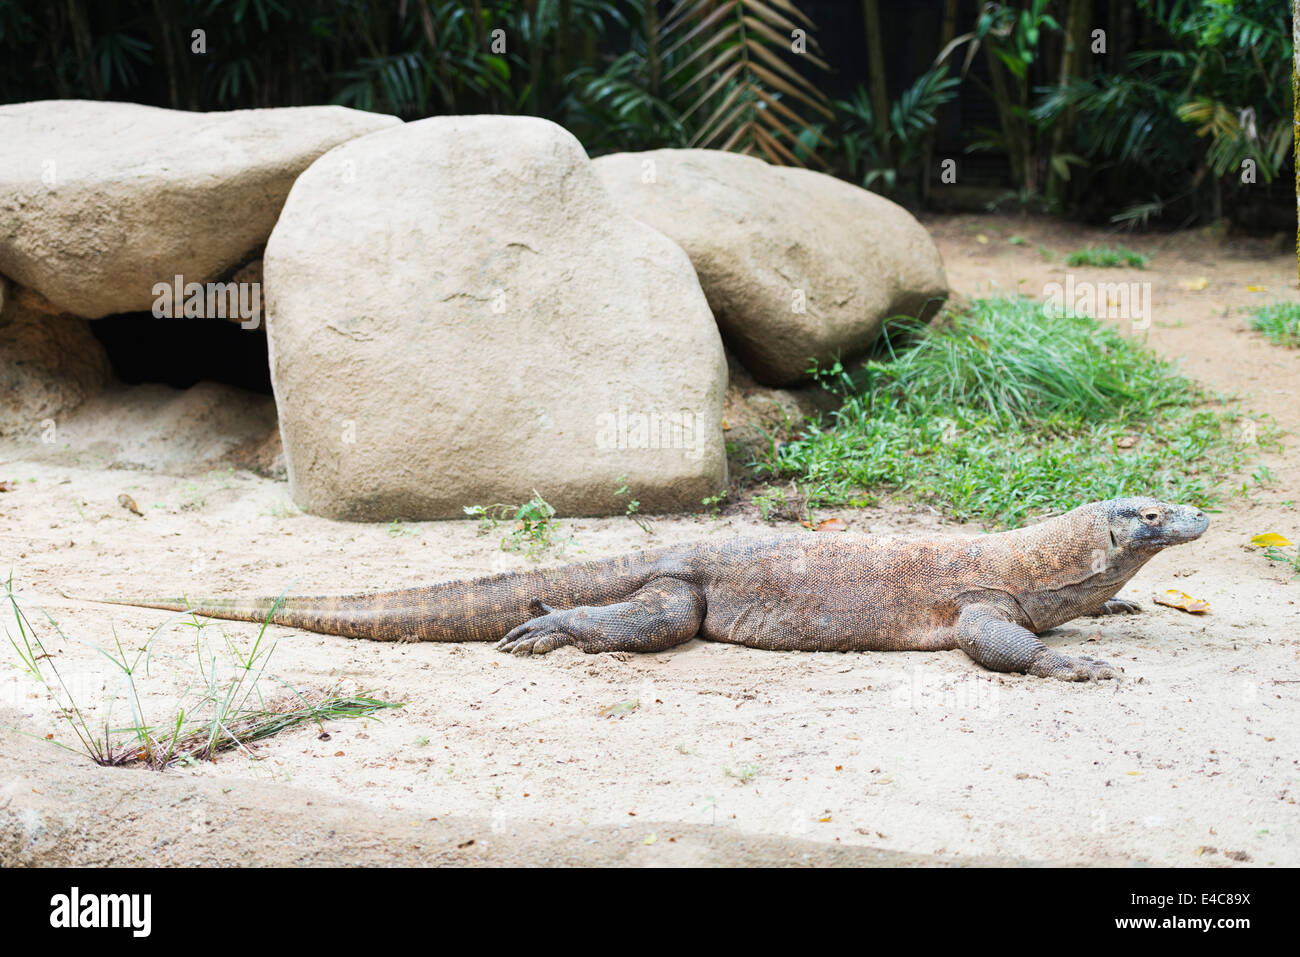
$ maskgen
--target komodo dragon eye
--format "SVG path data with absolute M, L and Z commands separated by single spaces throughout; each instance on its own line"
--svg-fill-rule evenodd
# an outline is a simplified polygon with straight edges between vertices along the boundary
M 1161 518 L 1161 514 L 1157 511 L 1152 510 L 1142 513 L 1142 518 L 1146 523 L 1155 524 L 1159 522 Z

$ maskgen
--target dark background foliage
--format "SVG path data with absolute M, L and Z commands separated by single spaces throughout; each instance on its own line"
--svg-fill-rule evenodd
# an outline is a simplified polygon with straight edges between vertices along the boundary
M 937 208 L 1029 208 L 1141 228 L 1226 220 L 1269 231 L 1289 228 L 1292 210 L 1291 30 L 1283 0 L 1024 0 L 999 4 L 971 0 L 514 0 L 0 0 L 0 102 L 52 98 L 113 99 L 196 111 L 333 103 L 396 114 L 407 120 L 447 113 L 526 113 L 545 116 L 573 131 L 592 152 L 694 145 L 730 149 L 827 170 L 914 206 Z M 940 183 L 939 163 L 956 160 L 957 183 Z M 1255 165 L 1255 183 L 1242 183 L 1243 163 Z M 801 52 L 790 49 L 796 29 L 807 35 Z M 203 53 L 195 52 L 195 30 L 202 31 Z M 1092 51 L 1101 30 L 1105 52 Z

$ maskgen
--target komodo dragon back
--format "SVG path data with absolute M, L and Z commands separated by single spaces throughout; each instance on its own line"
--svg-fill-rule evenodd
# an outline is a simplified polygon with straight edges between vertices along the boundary
M 1036 634 L 1079 616 L 1138 611 L 1137 606 L 1114 596 L 1161 549 L 1197 539 L 1209 526 L 1206 515 L 1194 507 L 1135 497 L 1091 503 L 1025 528 L 985 535 L 948 535 L 887 538 L 808 533 L 674 546 L 599 561 L 360 595 L 209 600 L 161 599 L 109 600 L 114 604 L 148 607 L 226 619 L 265 622 L 346 637 L 403 641 L 496 641 L 499 650 L 536 656 L 569 644 L 587 652 L 664 650 L 695 637 L 774 650 L 960 650 L 988 669 L 1073 680 L 1115 677 L 1107 663 L 1061 655 L 1041 643 Z

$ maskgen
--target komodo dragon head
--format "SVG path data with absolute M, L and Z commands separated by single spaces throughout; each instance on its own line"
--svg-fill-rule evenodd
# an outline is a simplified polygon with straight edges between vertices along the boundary
M 1206 531 L 1210 522 L 1204 512 L 1192 506 L 1172 504 L 1145 497 L 1129 497 L 1097 503 L 1104 508 L 1112 548 L 1145 553 L 1147 558 L 1152 554 L 1169 546 L 1189 542 L 1199 537 Z
M 1150 497 L 1128 497 L 1090 503 L 1038 526 L 1046 540 L 1035 540 L 1023 574 L 1030 584 L 1013 595 L 1037 630 L 1049 628 L 1096 609 L 1114 596 L 1152 557 L 1165 548 L 1197 539 L 1208 527 L 1208 517 L 1194 506 L 1167 503 Z M 1136 610 L 1137 606 L 1116 600 L 1125 610 Z

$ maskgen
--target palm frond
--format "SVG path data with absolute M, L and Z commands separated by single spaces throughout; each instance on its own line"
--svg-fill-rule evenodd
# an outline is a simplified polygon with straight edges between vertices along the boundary
M 805 166 L 807 161 L 825 165 L 816 155 L 815 146 L 828 140 L 806 117 L 811 112 L 834 118 L 825 94 L 797 68 L 791 57 L 796 55 L 818 69 L 829 69 L 810 33 L 813 23 L 789 0 L 678 0 L 664 19 L 659 36 L 663 60 L 668 66 L 663 81 L 674 89 L 668 98 L 680 107 L 680 120 L 689 127 L 689 145 L 760 155 L 775 164 Z M 795 55 L 792 35 L 796 30 L 805 32 L 807 49 Z

